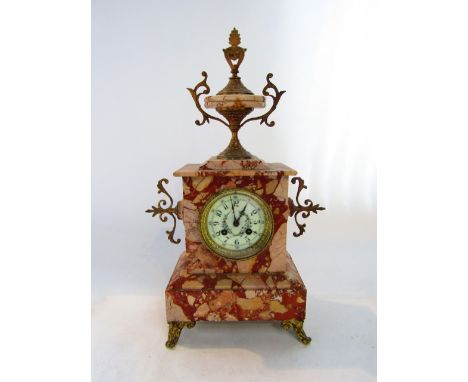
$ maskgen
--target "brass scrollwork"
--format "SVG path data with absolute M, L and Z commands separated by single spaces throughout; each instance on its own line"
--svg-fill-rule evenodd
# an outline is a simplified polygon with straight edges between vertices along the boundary
M 208 75 L 204 70 L 201 74 L 205 78 L 197 84 L 194 89 L 188 88 L 187 89 L 190 93 L 194 101 L 197 108 L 203 116 L 203 120 L 196 120 L 195 123 L 198 127 L 205 123 L 209 123 L 210 119 L 218 121 L 229 127 L 229 124 L 223 120 L 217 117 L 211 115 L 204 110 L 201 106 L 199 99 L 202 95 L 206 95 L 210 93 L 210 88 L 207 83 L 207 79 Z M 199 88 L 204 88 L 204 90 L 198 92 Z
M 296 319 L 292 319 L 290 320 L 286 320 L 281 322 L 281 327 L 286 330 L 292 329 L 295 331 L 296 337 L 299 341 L 305 345 L 306 345 L 310 344 L 311 340 L 311 338 L 307 336 L 303 328 L 303 321 L 298 320 Z
M 302 212 L 302 218 L 307 218 L 310 216 L 310 212 L 317 214 L 318 211 L 324 210 L 326 209 L 318 204 L 314 205 L 310 199 L 306 199 L 303 206 L 299 200 L 299 195 L 303 189 L 307 189 L 303 179 L 299 177 L 294 177 L 290 180 L 294 185 L 297 181 L 299 182 L 296 197 L 296 206 L 291 198 L 289 198 L 289 202 L 290 216 L 294 216 L 295 221 L 299 230 L 298 232 L 294 232 L 293 235 L 294 237 L 298 237 L 302 235 L 305 231 L 306 223 L 298 223 L 298 215 Z
M 272 97 L 273 103 L 269 111 L 262 115 L 255 117 L 250 118 L 244 121 L 240 126 L 241 127 L 247 123 L 256 120 L 260 120 L 260 124 L 264 123 L 269 127 L 273 127 L 276 123 L 273 121 L 269 122 L 268 119 L 269 115 L 274 112 L 281 97 L 286 91 L 279 91 L 277 87 L 269 80 L 273 77 L 273 73 L 268 73 L 267 78 L 266 76 L 267 84 L 262 91 L 262 95 Z M 274 95 L 270 94 L 268 89 L 272 89 L 275 93 Z
M 165 206 L 169 203 L 163 199 L 159 201 L 158 206 L 152 206 L 152 208 L 145 211 L 147 213 L 152 213 L 152 218 L 159 214 L 159 217 L 162 222 L 166 222 L 168 218 L 167 214 L 172 217 L 173 221 L 173 225 L 172 230 L 166 231 L 168 238 L 172 243 L 176 244 L 180 243 L 181 238 L 174 240 L 174 235 L 176 227 L 176 218 L 178 215 L 178 206 L 173 207 L 173 199 L 164 187 L 162 183 L 168 184 L 168 179 L 164 178 L 159 180 L 157 184 L 158 194 L 162 193 L 166 195 L 170 201 L 169 206 Z

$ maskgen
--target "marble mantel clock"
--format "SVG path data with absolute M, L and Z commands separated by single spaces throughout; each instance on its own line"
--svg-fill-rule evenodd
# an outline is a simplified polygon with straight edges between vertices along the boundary
M 185 229 L 185 248 L 178 261 L 165 291 L 167 320 L 169 325 L 167 348 L 176 346 L 183 327 L 192 328 L 197 321 L 217 322 L 222 321 L 278 321 L 284 329 L 293 329 L 298 340 L 307 345 L 311 340 L 302 329 L 306 311 L 306 289 L 286 247 L 288 217 L 294 217 L 297 229 L 292 236 L 299 237 L 305 230 L 305 224 L 298 220 L 325 209 L 309 199 L 300 204 L 299 195 L 306 186 L 295 170 L 281 163 L 267 163 L 247 151 L 239 141 L 238 132 L 242 126 L 255 120 L 272 128 L 275 123 L 269 119 L 285 91 L 281 91 L 271 82 L 272 74 L 268 74 L 262 95 L 256 95 L 246 88 L 238 75 L 246 50 L 240 46 L 240 35 L 234 27 L 229 37 L 230 46 L 222 51 L 232 71 L 228 84 L 215 95 L 210 96 L 206 72 L 202 72 L 203 80 L 192 89 L 188 89 L 203 118 L 194 122 L 199 125 L 213 121 L 226 125 L 231 130 L 231 139 L 225 150 L 201 164 L 188 164 L 174 172 L 174 176 L 182 178 L 183 200 L 175 203 L 164 187 L 169 181 L 163 178 L 157 184 L 158 193 L 166 197 L 146 211 L 164 222 L 172 219 L 172 229 L 166 231 L 171 242 L 178 244 L 182 240 L 174 238 L 177 219 L 182 219 Z M 264 108 L 266 97 L 271 98 L 271 106 L 263 115 L 246 118 L 255 108 Z M 288 197 L 289 176 L 292 183 L 298 185 L 295 201 Z M 200 96 L 204 96 L 204 108 L 216 110 L 221 116 L 210 115 L 200 104 Z

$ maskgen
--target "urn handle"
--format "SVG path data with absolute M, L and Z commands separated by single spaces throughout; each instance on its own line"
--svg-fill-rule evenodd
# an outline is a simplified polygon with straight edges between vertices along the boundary
M 266 78 L 267 82 L 262 92 L 263 95 L 271 98 L 273 102 L 270 108 L 267 112 L 262 115 L 250 118 L 243 121 L 240 125 L 240 127 L 244 126 L 245 124 L 255 120 L 260 120 L 260 125 L 264 123 L 269 127 L 275 126 L 275 121 L 268 121 L 269 116 L 275 111 L 278 103 L 282 95 L 286 92 L 285 90 L 279 91 L 276 85 L 275 85 L 269 80 L 273 77 L 273 73 L 268 73 Z M 274 95 L 269 92 L 269 88 L 273 90 L 275 94 Z
M 176 218 L 181 219 L 181 215 L 180 202 L 177 202 L 175 206 L 173 206 L 173 199 L 164 187 L 163 183 L 168 184 L 168 179 L 162 177 L 157 184 L 158 194 L 162 193 L 166 195 L 169 200 L 169 204 L 167 200 L 163 199 L 159 201 L 157 207 L 152 205 L 152 208 L 145 211 L 147 213 L 151 213 L 153 218 L 154 217 L 159 214 L 159 218 L 162 222 L 166 222 L 168 219 L 168 214 L 173 220 L 173 225 L 171 230 L 167 230 L 166 232 L 168 235 L 168 240 L 173 243 L 176 244 L 180 243 L 181 239 L 174 239 L 174 235 L 176 227 Z
M 298 223 L 298 216 L 300 213 L 303 219 L 308 218 L 311 212 L 317 214 L 318 211 L 324 210 L 326 209 L 318 204 L 314 204 L 310 199 L 306 199 L 303 206 L 299 200 L 299 196 L 302 190 L 308 188 L 305 184 L 303 179 L 299 177 L 294 177 L 291 179 L 291 183 L 294 184 L 298 181 L 298 188 L 296 196 L 296 205 L 291 198 L 288 198 L 289 206 L 289 213 L 292 218 L 293 215 L 298 228 L 298 232 L 293 232 L 293 237 L 298 237 L 302 235 L 305 231 L 306 223 Z
M 229 127 L 229 123 L 217 117 L 211 115 L 204 110 L 201 105 L 199 100 L 202 95 L 208 95 L 210 91 L 210 88 L 207 83 L 208 74 L 204 71 L 201 73 L 204 79 L 197 84 L 194 88 L 187 88 L 191 95 L 194 101 L 197 108 L 202 115 L 203 119 L 201 120 L 196 120 L 195 123 L 198 127 L 206 123 L 210 123 L 210 119 L 218 121 Z

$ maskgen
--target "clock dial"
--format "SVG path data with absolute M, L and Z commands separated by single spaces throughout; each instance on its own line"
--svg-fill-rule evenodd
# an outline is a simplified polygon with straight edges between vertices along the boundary
M 220 192 L 208 201 L 201 213 L 200 229 L 204 243 L 210 250 L 227 259 L 240 260 L 254 256 L 263 250 L 270 240 L 273 228 L 273 219 L 270 207 L 256 193 L 241 189 L 231 189 Z

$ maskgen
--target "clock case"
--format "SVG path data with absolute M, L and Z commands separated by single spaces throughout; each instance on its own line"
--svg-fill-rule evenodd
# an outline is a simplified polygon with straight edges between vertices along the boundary
M 182 219 L 185 230 L 185 249 L 180 256 L 165 291 L 167 321 L 169 325 L 169 334 L 166 346 L 170 348 L 175 346 L 184 327 L 192 328 L 198 321 L 218 322 L 223 321 L 279 321 L 284 329 L 293 329 L 298 340 L 307 345 L 311 341 L 302 328 L 306 313 L 306 288 L 286 247 L 287 227 L 288 218 L 293 216 L 297 225 L 296 237 L 302 235 L 306 225 L 297 220 L 324 209 L 308 200 L 301 204 L 299 198 L 301 191 L 307 188 L 295 170 L 281 163 L 267 163 L 249 153 L 239 142 L 237 134 L 242 125 L 255 119 L 271 127 L 275 123 L 267 119 L 275 108 L 284 91 L 280 92 L 270 80 L 272 75 L 267 75 L 267 84 L 263 90 L 263 96 L 253 95 L 242 83 L 237 75 L 246 50 L 239 46 L 240 38 L 235 28 L 230 35 L 230 47 L 224 50 L 225 57 L 232 70 L 228 85 L 216 95 L 205 98 L 205 107 L 214 108 L 226 118 L 227 122 L 206 112 L 200 105 L 199 97 L 209 93 L 206 72 L 201 73 L 204 78 L 194 89 L 188 89 L 203 117 L 197 126 L 216 119 L 231 129 L 231 141 L 223 152 L 201 164 L 188 164 L 175 171 L 173 175 L 182 178 L 183 199 L 174 205 L 174 201 L 164 187 L 168 180 L 162 178 L 158 183 L 158 193 L 167 197 L 146 211 L 166 222 L 171 217 L 173 226 L 167 233 L 170 241 L 176 244 L 181 243 L 174 236 L 177 219 Z M 205 246 L 200 231 L 200 214 L 207 201 L 221 191 L 234 188 L 250 190 L 264 200 L 270 207 L 273 214 L 273 233 L 269 244 L 258 254 L 245 260 L 228 260 L 211 251 Z M 272 105 L 264 115 L 243 120 L 253 109 L 265 107 L 265 96 L 272 97 Z M 295 202 L 288 196 L 290 176 L 292 182 L 298 184 Z

